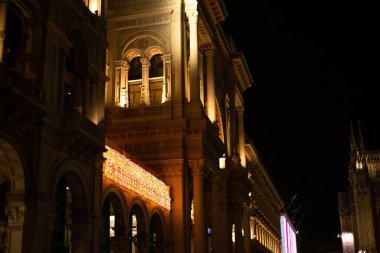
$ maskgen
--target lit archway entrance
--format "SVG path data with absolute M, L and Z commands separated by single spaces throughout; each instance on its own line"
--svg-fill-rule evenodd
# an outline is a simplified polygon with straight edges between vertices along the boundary
M 149 243 L 149 253 L 161 253 L 165 252 L 165 243 L 163 227 L 162 221 L 160 217 L 156 212 L 152 217 L 151 220 L 150 224 Z
M 102 253 L 121 252 L 126 252 L 127 244 L 125 238 L 125 228 L 123 215 L 123 211 L 120 200 L 114 193 L 110 193 L 106 198 L 104 202 L 102 211 L 103 221 L 102 247 Z
M 19 155 L 11 144 L 4 139 L 0 139 L 0 252 L 5 253 L 13 252 L 18 253 L 22 252 L 22 241 L 25 210 L 25 205 L 22 197 L 25 191 L 24 170 Z
M 143 212 L 140 206 L 136 205 L 131 209 L 129 220 L 129 231 L 128 235 L 130 239 L 129 244 L 131 251 L 129 252 L 134 253 L 141 253 L 145 250 L 147 242 L 147 238 L 145 222 Z
M 87 215 L 87 201 L 82 183 L 74 173 L 70 172 L 60 178 L 56 187 L 55 196 L 56 207 L 55 209 L 56 217 L 53 224 L 53 235 L 52 252 L 59 253 L 69 253 L 73 252 L 84 251 L 86 247 L 86 238 L 82 236 L 90 232 L 86 230 L 87 226 Z

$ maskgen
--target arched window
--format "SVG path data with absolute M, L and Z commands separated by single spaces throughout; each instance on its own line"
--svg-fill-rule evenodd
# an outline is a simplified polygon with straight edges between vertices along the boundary
M 162 103 L 163 99 L 162 100 L 163 84 L 163 65 L 162 54 L 156 54 L 150 59 L 149 78 L 149 82 L 150 104 L 153 105 L 158 105 Z
M 88 214 L 87 209 L 87 200 L 82 183 L 78 177 L 73 172 L 68 172 L 60 178 L 54 193 L 55 209 L 53 224 L 53 235 L 52 239 L 51 252 L 65 253 L 67 252 L 71 253 L 74 249 L 78 249 L 79 245 L 83 245 L 87 239 L 80 236 L 78 236 L 88 232 L 88 228 L 86 227 Z
M 8 216 L 6 210 L 6 202 L 7 202 L 6 198 L 7 194 L 9 194 L 11 188 L 11 184 L 10 180 L 5 180 L 5 177 L 1 178 L 0 179 L 0 204 L 1 202 L 0 209 L 0 252 L 7 252 L 8 244 L 7 246 L 8 238 Z
M 121 202 L 114 193 L 110 193 L 106 198 L 104 202 L 102 212 L 103 222 L 102 245 L 102 252 L 105 253 L 113 252 L 117 252 L 122 251 L 118 248 L 124 243 L 120 242 L 125 239 L 123 234 L 124 230 L 123 211 L 121 207 Z
M 76 80 L 74 72 L 75 62 L 75 55 L 74 50 L 75 49 L 71 48 L 68 53 L 66 57 L 65 66 L 64 90 L 64 95 L 63 108 L 64 112 L 70 112 L 74 110 L 75 104 L 75 80 Z
M 12 4 L 10 4 L 7 11 L 6 23 L 5 32 L 5 38 L 3 52 L 3 63 L 7 66 L 14 69 L 20 73 L 22 73 L 24 69 L 25 56 L 25 52 L 26 42 L 28 38 L 25 19 L 18 8 Z
M 53 242 L 53 252 L 71 252 L 72 245 L 71 241 L 72 221 L 72 201 L 71 192 L 69 187 L 64 177 L 59 181 L 55 196 L 55 200 L 57 204 L 56 207 L 56 219 L 54 223 Z
M 165 245 L 162 222 L 158 214 L 153 214 L 150 225 L 149 246 L 149 253 L 161 253 L 165 252 Z
M 83 94 L 85 94 L 86 80 L 89 75 L 88 70 L 88 66 L 87 47 L 81 32 L 77 30 L 73 30 L 69 37 L 70 41 L 73 43 L 74 47 L 70 48 L 66 54 L 65 62 L 64 85 L 63 110 L 65 112 L 73 112 L 75 111 L 81 113 L 87 109 L 83 107 Z
M 128 235 L 130 240 L 129 243 L 131 251 L 131 253 L 136 253 L 140 252 L 144 248 L 147 243 L 147 235 L 145 231 L 145 222 L 142 210 L 140 206 L 136 205 L 131 209 L 131 212 L 129 220 L 129 231 Z
M 141 57 L 136 57 L 131 60 L 130 64 L 130 68 L 128 74 L 128 80 L 129 102 L 129 106 L 132 107 L 136 107 L 140 105 L 141 97 L 142 74 L 142 70 Z

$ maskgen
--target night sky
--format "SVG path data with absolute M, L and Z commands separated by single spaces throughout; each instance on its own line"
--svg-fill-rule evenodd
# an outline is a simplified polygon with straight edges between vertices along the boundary
M 243 52 L 252 74 L 255 83 L 244 94 L 246 102 L 245 107 L 246 129 L 256 147 L 263 162 L 285 204 L 289 204 L 293 195 L 298 195 L 289 207 L 290 215 L 300 207 L 294 215 L 294 220 L 303 241 L 316 240 L 323 242 L 339 242 L 337 236 L 340 231 L 337 197 L 338 192 L 347 190 L 350 122 L 360 120 L 365 146 L 371 149 L 380 149 L 380 91 L 379 40 L 379 16 L 373 2 L 359 1 L 281 1 L 277 2 L 261 0 L 243 1 L 225 0 L 228 14 L 227 20 L 223 24 L 225 33 L 232 36 L 239 51 Z

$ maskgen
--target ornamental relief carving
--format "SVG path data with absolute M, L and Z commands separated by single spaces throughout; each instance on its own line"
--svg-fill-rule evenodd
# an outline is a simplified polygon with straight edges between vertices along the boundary
M 173 176 L 179 176 L 183 174 L 184 170 L 182 165 L 175 166 L 175 165 L 164 166 L 150 165 L 150 168 L 154 171 L 155 175 L 160 176 L 158 177 Z
M 8 216 L 8 224 L 21 224 L 24 222 L 24 218 L 25 208 L 24 206 L 8 206 L 6 211 Z
M 184 171 L 183 167 L 169 167 L 162 170 L 162 175 L 167 176 L 177 176 L 182 175 Z
M 125 148 L 123 149 L 129 153 L 141 154 L 154 154 L 156 155 L 160 153 L 180 151 L 183 149 L 183 144 L 182 139 L 183 138 L 180 137 L 176 138 L 167 138 L 153 141 L 150 139 L 151 140 L 135 143 L 137 142 L 131 143 L 126 143 L 122 141 L 116 141 L 112 139 L 113 142 L 118 143 L 119 147 L 120 146 Z
M 109 10 L 116 9 L 123 7 L 135 7 L 148 5 L 159 4 L 164 4 L 173 2 L 173 0 L 112 0 L 114 1 L 109 1 L 108 6 Z
M 152 17 L 139 19 L 127 20 L 116 23 L 114 28 L 129 28 L 140 27 L 145 26 L 143 27 L 150 26 L 155 26 L 159 25 L 170 24 L 170 17 L 168 13 L 167 15 Z
M 206 54 L 204 55 L 214 55 L 216 50 L 216 46 L 215 48 L 214 44 L 210 43 L 206 43 L 200 46 L 201 53 L 202 52 Z
M 193 176 L 201 176 L 205 175 L 208 169 L 204 166 L 204 162 L 203 159 L 198 159 L 200 160 L 189 160 L 188 162 L 189 166 L 191 169 Z

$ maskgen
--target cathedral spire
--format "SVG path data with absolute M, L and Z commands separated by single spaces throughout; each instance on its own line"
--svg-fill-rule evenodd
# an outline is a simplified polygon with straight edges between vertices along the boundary
M 364 144 L 364 143 L 361 131 L 360 121 L 358 121 L 356 127 L 357 127 L 355 130 L 352 122 L 350 122 L 351 130 L 350 142 L 351 150 L 351 159 L 354 164 L 356 169 L 359 170 L 363 169 L 365 165 L 366 159 Z

